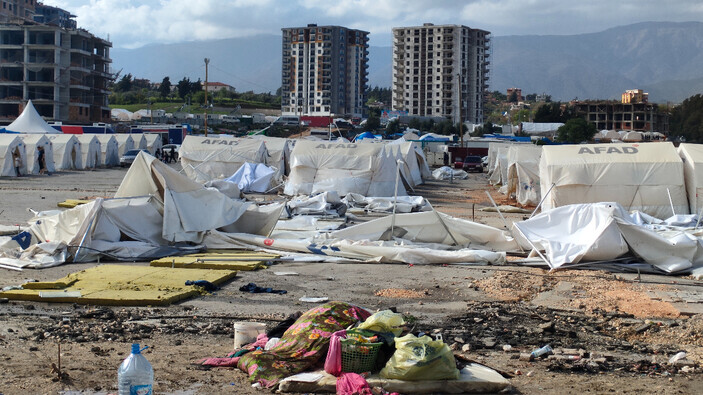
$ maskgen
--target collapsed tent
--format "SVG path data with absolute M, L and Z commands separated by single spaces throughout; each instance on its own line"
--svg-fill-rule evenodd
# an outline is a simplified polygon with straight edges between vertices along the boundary
M 308 141 L 298 141 L 292 151 L 290 163 L 291 171 L 284 190 L 285 195 L 311 194 L 328 191 L 335 191 L 341 196 L 351 193 L 357 193 L 366 196 L 393 196 L 395 191 L 396 179 L 398 172 L 395 158 L 383 144 L 370 144 L 336 143 Z M 397 194 L 402 195 L 407 194 L 402 184 L 398 184 Z
M 63 170 L 78 169 L 82 168 L 82 159 L 81 146 L 75 135 L 67 134 L 53 134 L 48 136 L 53 146 L 55 169 L 58 170 Z
M 469 178 L 468 177 L 468 173 L 461 169 L 454 169 L 448 166 L 443 166 L 437 169 L 432 172 L 432 177 L 437 180 L 465 179 Z
M 265 164 L 276 169 L 274 179 L 282 183 L 284 176 L 289 174 L 289 167 L 288 167 L 292 145 L 292 141 L 284 138 L 271 137 L 262 135 L 253 135 L 249 137 L 256 140 L 261 140 L 264 142 L 267 153 Z
M 102 162 L 103 165 L 108 167 L 115 166 L 119 165 L 120 158 L 119 151 L 119 145 L 113 134 L 94 134 L 100 143 L 100 146 Z
M 28 174 L 39 174 L 40 170 L 40 167 L 38 155 L 38 147 L 43 147 L 44 151 L 45 165 L 48 172 L 55 172 L 54 156 L 53 151 L 53 145 L 50 140 L 43 134 L 20 134 L 19 137 L 24 141 L 27 157 L 27 170 Z
M 205 188 L 177 172 L 150 155 L 140 152 L 127 173 L 113 199 L 98 199 L 57 214 L 40 216 L 32 220 L 29 229 L 0 246 L 0 265 L 40 268 L 58 265 L 68 260 L 79 262 L 93 261 L 102 255 L 121 260 L 136 260 L 154 258 L 198 250 L 203 246 L 192 245 L 202 243 L 207 232 L 246 232 L 259 235 L 269 235 L 280 215 L 284 204 L 276 203 L 260 207 L 254 204 L 232 199 L 213 189 Z
M 135 142 L 131 134 L 120 134 L 118 133 L 113 135 L 118 144 L 118 155 L 120 157 L 130 150 L 135 149 Z
M 15 134 L 0 134 L 0 176 L 17 176 L 16 170 L 14 166 L 14 157 L 19 156 L 22 164 L 19 169 L 21 175 L 27 173 L 27 161 L 25 143 Z
M 101 159 L 101 145 L 95 134 L 78 134 L 75 135 L 81 146 L 80 150 L 81 152 L 81 165 L 80 169 L 93 169 L 100 166 L 102 162 Z
M 271 182 L 275 174 L 275 170 L 261 163 L 254 164 L 246 162 L 234 174 L 224 181 L 235 183 L 240 191 L 248 193 L 252 192 L 259 193 L 266 193 L 271 187 Z
M 267 154 L 264 141 L 259 139 L 222 138 L 214 137 L 186 136 L 179 151 L 179 155 L 184 172 L 190 179 L 203 183 L 215 179 L 222 179 L 231 176 L 245 163 L 265 163 Z
M 163 143 L 161 135 L 156 133 L 144 133 L 142 139 L 147 144 L 143 148 L 148 150 L 153 156 L 158 148 L 160 151 L 163 147 Z
M 703 229 L 695 227 L 697 220 L 695 215 L 676 215 L 664 221 L 639 212 L 628 213 L 624 207 L 614 202 L 577 204 L 560 207 L 538 215 L 531 219 L 514 224 L 515 236 L 519 243 L 525 247 L 544 252 L 543 258 L 552 269 L 564 267 L 582 262 L 597 261 L 594 265 L 612 265 L 614 261 L 629 251 L 660 272 L 669 273 L 685 273 L 703 266 Z
M 664 218 L 674 214 L 685 214 L 689 212 L 683 173 L 683 164 L 672 143 L 667 142 L 640 144 L 592 144 L 549 146 L 544 146 L 540 164 L 540 181 L 541 195 L 544 200 L 542 210 L 547 211 L 556 207 L 578 203 L 615 202 L 619 203 L 628 210 L 639 210 L 659 218 Z
M 541 146 L 529 144 L 514 144 L 509 147 L 508 151 L 507 160 L 508 166 L 506 192 L 509 196 L 514 195 L 518 203 L 522 205 L 538 205 L 540 198 L 540 190 L 539 163 L 542 152 Z
M 398 149 L 398 159 L 403 161 L 402 166 L 400 167 L 402 175 L 412 188 L 423 183 L 423 178 L 429 178 L 431 175 L 424 153 L 420 147 L 415 142 L 405 142 L 399 139 L 386 144 L 389 149 Z
M 22 112 L 11 124 L 6 127 L 6 129 L 14 132 L 26 134 L 58 134 L 62 133 L 52 127 L 38 114 L 30 99 Z

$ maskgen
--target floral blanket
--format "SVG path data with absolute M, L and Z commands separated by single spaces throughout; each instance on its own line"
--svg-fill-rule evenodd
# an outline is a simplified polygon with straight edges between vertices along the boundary
M 238 368 L 248 373 L 252 382 L 257 382 L 267 388 L 276 385 L 279 380 L 306 370 L 314 365 L 326 356 L 331 335 L 335 332 L 346 328 L 359 321 L 364 321 L 370 314 L 365 310 L 343 302 L 333 301 L 312 309 L 303 314 L 283 335 L 279 343 L 273 349 L 266 351 L 260 350 L 251 352 L 242 356 L 237 364 Z

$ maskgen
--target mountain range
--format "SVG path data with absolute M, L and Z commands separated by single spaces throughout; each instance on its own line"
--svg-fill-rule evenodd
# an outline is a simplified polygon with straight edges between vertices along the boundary
M 571 35 L 492 36 L 491 46 L 489 90 L 505 91 L 512 87 L 521 88 L 523 93 L 547 93 L 555 100 L 616 99 L 627 89 L 642 89 L 650 93 L 650 101 L 660 103 L 679 102 L 692 95 L 703 92 L 703 22 L 645 22 L 613 28 L 595 33 Z M 238 91 L 275 92 L 281 84 L 281 38 L 277 35 L 258 35 L 253 37 L 153 45 L 132 49 L 112 49 L 113 70 L 158 82 L 165 76 L 169 76 L 173 84 L 184 77 L 194 80 L 205 78 L 204 58 L 210 58 L 208 79 L 233 85 Z M 371 46 L 369 50 L 369 86 L 391 87 L 392 51 L 390 47 Z

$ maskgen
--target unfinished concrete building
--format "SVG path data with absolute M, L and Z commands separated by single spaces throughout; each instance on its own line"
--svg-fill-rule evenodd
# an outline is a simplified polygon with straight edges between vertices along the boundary
M 589 101 L 573 103 L 576 113 L 595 125 L 598 130 L 617 130 L 651 132 L 659 132 L 667 135 L 669 131 L 669 119 L 668 114 L 659 112 L 658 105 L 649 103 L 625 103 L 610 101 L 603 101 L 593 102 Z
M 110 122 L 110 109 L 108 105 L 108 83 L 113 77 L 110 71 L 111 60 L 109 54 L 110 42 L 95 36 L 83 29 L 67 29 L 54 25 L 42 24 L 25 21 L 21 23 L 8 23 L 0 25 L 0 121 L 11 121 L 19 115 L 27 101 L 31 99 L 39 113 L 48 120 L 79 122 Z
M 428 23 L 422 26 L 393 28 L 393 66 L 392 93 L 393 111 L 407 111 L 408 115 L 427 116 L 439 116 L 451 119 L 453 123 L 466 122 L 483 123 L 485 95 L 488 89 L 490 57 L 490 32 L 459 25 L 435 25 Z

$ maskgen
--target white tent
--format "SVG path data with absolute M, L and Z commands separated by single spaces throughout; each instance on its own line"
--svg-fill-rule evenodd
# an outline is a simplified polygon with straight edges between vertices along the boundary
M 79 134 L 75 135 L 81 146 L 81 165 L 80 169 L 93 169 L 101 165 L 101 144 L 95 134 Z
M 22 163 L 19 170 L 21 175 L 26 174 L 27 168 L 26 163 L 27 163 L 25 143 L 15 134 L 0 134 L 0 176 L 17 176 L 13 161 L 13 155 L 19 155 Z
M 19 133 L 32 134 L 60 134 L 61 132 L 51 127 L 38 113 L 30 100 L 25 107 L 22 113 L 9 125 L 5 128 L 8 130 Z
M 113 135 L 116 140 L 118 144 L 118 156 L 122 156 L 126 152 L 130 150 L 135 149 L 135 142 L 131 134 L 121 134 L 117 133 Z
M 406 141 L 417 140 L 419 140 L 420 137 L 415 133 L 411 132 L 407 132 L 400 138 L 402 138 Z
M 507 185 L 508 167 L 508 150 L 513 143 L 490 143 L 489 148 L 489 163 L 488 172 L 489 182 L 493 185 Z
M 510 197 L 513 193 L 518 203 L 522 205 L 538 205 L 540 198 L 540 190 L 539 163 L 543 147 L 531 144 L 514 144 L 509 147 L 507 158 L 508 167 L 507 184 L 507 193 Z
M 113 134 L 94 134 L 100 143 L 102 165 L 109 167 L 119 165 L 119 161 L 120 157 L 119 153 L 119 145 Z
M 386 147 L 398 150 L 398 158 L 404 162 L 401 167 L 402 174 L 411 187 L 414 187 L 423 183 L 423 176 L 426 178 L 432 177 L 423 153 L 416 143 L 412 142 L 405 142 L 399 139 L 389 142 Z
M 143 133 L 139 134 L 132 134 L 133 139 L 135 144 L 135 149 L 147 149 L 148 145 L 148 142 Z
M 683 164 L 673 145 L 669 142 L 639 144 L 589 144 L 550 146 L 544 146 L 540 166 L 540 177 L 541 195 L 544 200 L 543 211 L 561 206 L 578 203 L 615 202 L 619 203 L 628 210 L 639 210 L 658 218 L 666 218 L 672 215 L 672 205 L 676 215 L 689 213 L 684 180 Z M 554 183 L 551 193 L 546 193 Z
M 27 162 L 27 172 L 30 174 L 38 174 L 40 170 L 40 167 L 38 159 L 38 147 L 40 146 L 44 148 L 45 158 L 45 164 L 48 172 L 55 172 L 53 145 L 50 140 L 43 134 L 20 134 L 19 136 L 24 142 L 26 146 Z
M 146 141 L 146 145 L 144 148 L 148 150 L 153 156 L 157 149 L 162 149 L 163 145 L 162 138 L 160 134 L 156 133 L 143 133 L 143 141 Z
M 602 138 L 606 138 L 612 140 L 619 140 L 621 137 L 619 133 L 613 130 L 602 130 L 601 133 Z
M 115 119 L 119 121 L 128 121 L 132 120 L 133 113 L 125 109 L 112 109 L 111 112 L 111 118 Z
M 226 178 L 234 174 L 245 162 L 254 163 L 265 163 L 267 154 L 265 145 L 262 140 L 249 139 L 190 136 L 186 136 L 179 151 L 179 155 L 184 172 L 191 179 L 201 183 L 213 180 Z
M 684 163 L 684 174 L 689 205 L 690 212 L 694 214 L 700 214 L 700 211 L 703 206 L 703 144 L 681 143 L 678 148 L 678 152 Z
M 522 122 L 521 127 L 524 134 L 532 135 L 551 136 L 555 134 L 559 128 L 565 124 L 561 123 L 544 123 L 526 122 Z
M 625 142 L 638 142 L 643 140 L 643 134 L 642 132 L 630 131 L 631 132 L 626 132 L 622 137 L 622 141 Z
M 52 143 L 54 154 L 54 161 L 56 170 L 78 169 L 83 168 L 82 161 L 81 146 L 75 135 L 69 134 L 56 134 L 54 135 L 49 135 L 48 137 Z
M 341 197 L 351 192 L 367 196 L 381 197 L 394 195 L 397 170 L 396 163 L 392 155 L 388 153 L 384 144 L 363 144 L 319 142 L 303 140 L 297 142 L 292 152 L 290 161 L 291 171 L 284 190 L 286 195 L 310 194 L 329 191 L 336 191 Z M 407 195 L 405 190 L 400 183 L 398 189 L 398 195 Z
M 274 177 L 278 181 L 283 181 L 283 176 L 289 174 L 289 162 L 292 145 L 292 141 L 284 138 L 271 137 L 262 135 L 254 135 L 249 138 L 263 140 L 267 151 L 266 165 L 278 169 Z

